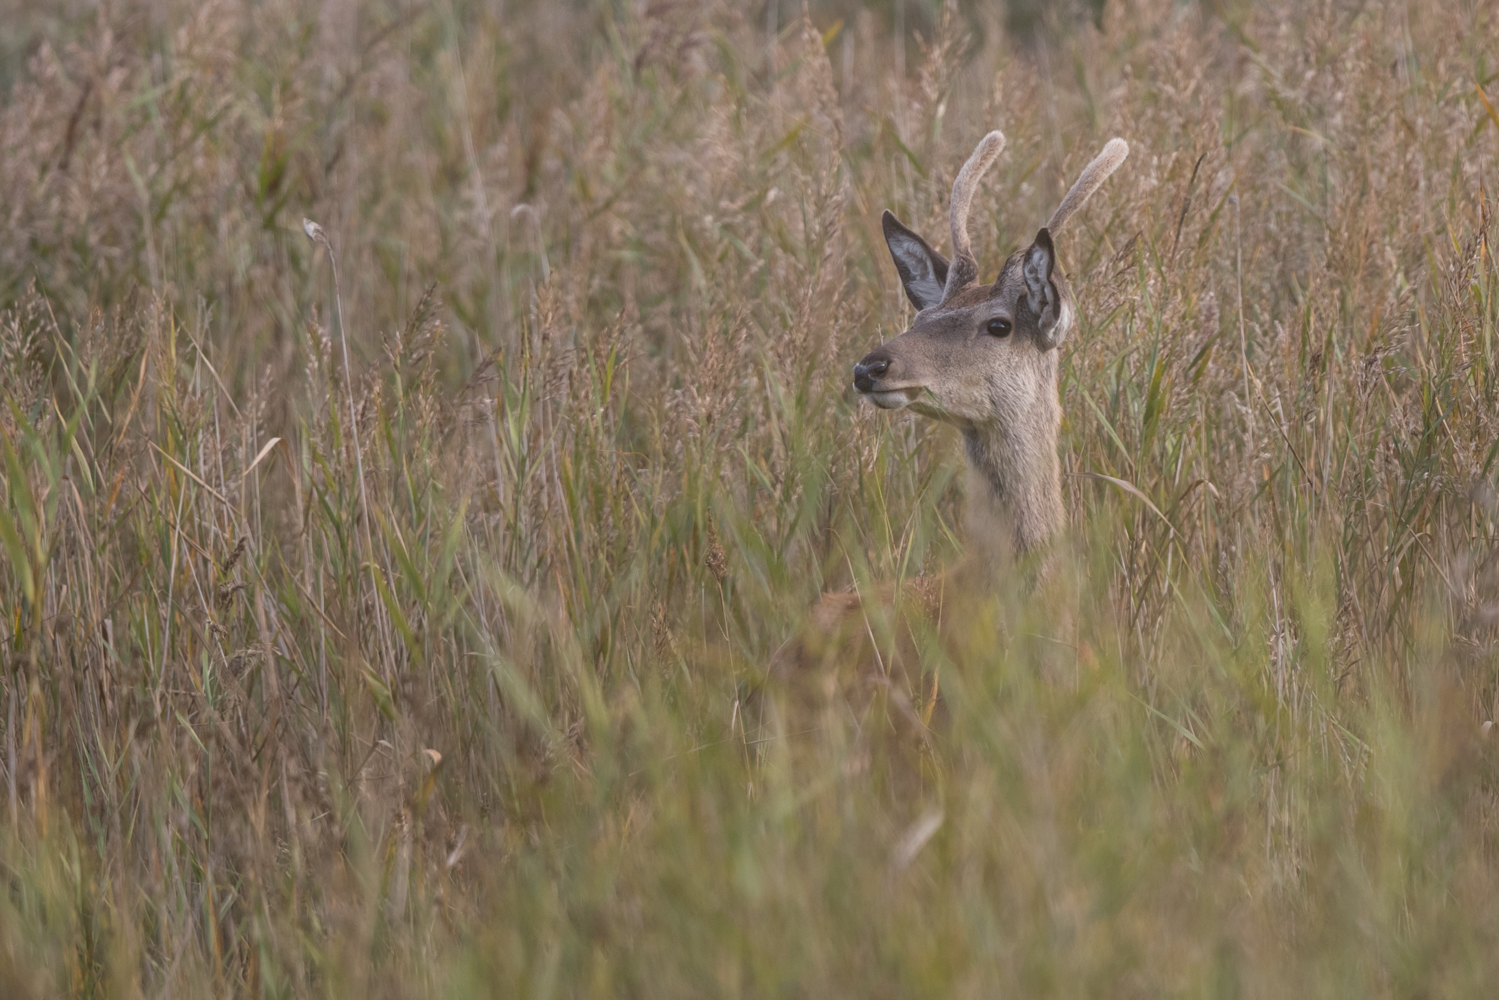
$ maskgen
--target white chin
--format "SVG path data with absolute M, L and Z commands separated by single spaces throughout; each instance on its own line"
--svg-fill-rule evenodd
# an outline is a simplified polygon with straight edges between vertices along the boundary
M 887 392 L 873 392 L 865 395 L 877 408 L 892 410 L 903 408 L 909 404 L 910 398 L 905 391 L 891 391 Z

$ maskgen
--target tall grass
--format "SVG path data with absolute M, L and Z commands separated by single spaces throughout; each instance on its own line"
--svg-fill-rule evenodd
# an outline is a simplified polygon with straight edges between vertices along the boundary
M 1499 973 L 1495 758 L 1483 729 L 1498 700 L 1499 277 L 1488 232 L 1499 175 L 1499 10 L 1489 3 L 1111 3 L 1010 34 L 997 12 L 907 4 L 894 6 L 653 4 L 130 0 L 0 6 L 0 584 L 3 649 L 0 994 L 7 996 L 1472 996 Z M 943 234 L 947 188 L 974 140 L 996 126 L 1011 140 L 974 204 L 974 241 L 989 268 L 1032 235 L 1083 163 L 1114 133 L 1134 152 L 1061 243 L 1083 318 L 1062 351 L 1069 532 L 1059 547 L 1076 591 L 1077 647 L 1037 639 L 1034 604 L 999 597 L 957 643 L 929 650 L 945 709 L 924 741 L 859 696 L 747 719 L 782 700 L 765 667 L 822 590 L 938 569 L 960 553 L 961 459 L 949 430 L 860 408 L 846 387 L 850 363 L 909 321 L 875 221 L 885 206 L 930 236 Z

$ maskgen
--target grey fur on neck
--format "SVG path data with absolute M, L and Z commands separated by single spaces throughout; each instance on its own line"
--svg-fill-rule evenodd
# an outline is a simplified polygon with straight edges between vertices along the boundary
M 1032 426 L 1011 426 L 998 422 L 962 428 L 970 474 L 966 516 L 969 546 L 979 547 L 994 564 L 1041 549 L 1061 530 L 1063 510 L 1059 461 L 1056 450 L 1061 411 L 1053 388 L 1024 423 Z M 1037 425 L 1046 428 L 1046 433 L 1035 433 Z

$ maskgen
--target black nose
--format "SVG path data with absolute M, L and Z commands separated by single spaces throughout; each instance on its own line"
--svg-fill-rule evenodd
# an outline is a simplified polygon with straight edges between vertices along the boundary
M 875 391 L 876 383 L 888 370 L 891 362 L 888 356 L 876 351 L 868 355 L 854 367 L 854 386 L 861 392 L 867 393 Z

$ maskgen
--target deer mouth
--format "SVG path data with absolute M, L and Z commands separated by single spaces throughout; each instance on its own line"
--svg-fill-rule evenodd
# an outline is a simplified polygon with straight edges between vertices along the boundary
M 886 380 L 897 363 L 884 346 L 865 356 L 853 369 L 853 387 L 880 409 L 893 410 L 903 408 L 915 401 L 925 390 L 921 384 L 892 385 L 900 376 Z
M 886 410 L 894 410 L 902 408 L 910 404 L 921 390 L 917 388 L 904 388 L 900 389 L 879 389 L 862 393 L 877 407 Z

